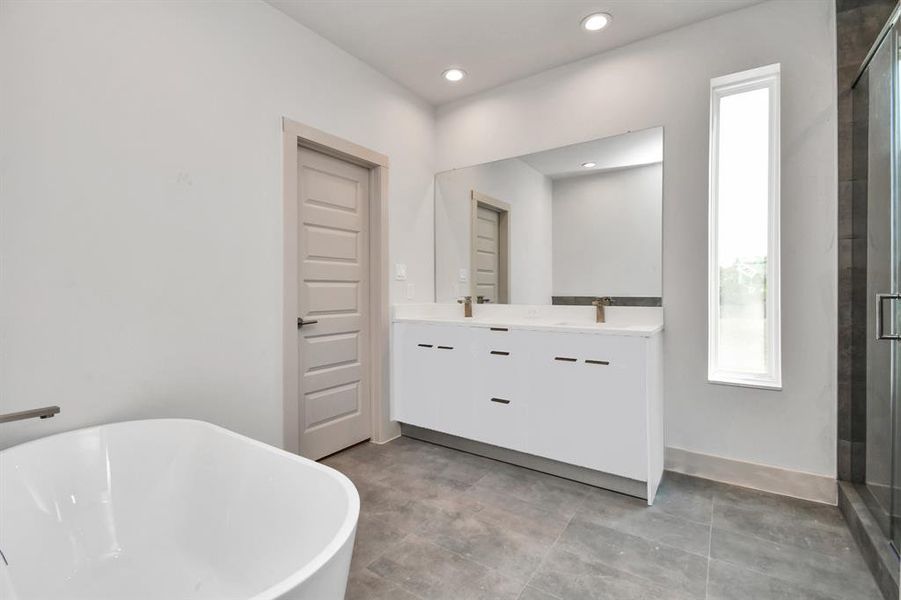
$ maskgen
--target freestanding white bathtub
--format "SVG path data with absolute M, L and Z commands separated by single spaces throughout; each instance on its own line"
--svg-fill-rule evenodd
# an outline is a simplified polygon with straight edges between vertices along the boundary
M 8 566 L 0 557 L 0 597 L 4 600 L 115 600 L 248 599 L 337 600 L 344 597 L 359 509 L 359 497 L 352 483 L 338 471 L 207 423 L 191 420 L 167 419 L 118 423 L 63 433 L 0 451 L 0 546 Z

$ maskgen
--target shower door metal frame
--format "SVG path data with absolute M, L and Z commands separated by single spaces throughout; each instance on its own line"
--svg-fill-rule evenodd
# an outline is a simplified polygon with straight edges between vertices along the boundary
M 899 402 L 901 398 L 901 349 L 896 342 L 901 341 L 901 335 L 898 331 L 899 320 L 896 302 L 901 301 L 901 204 L 898 162 L 901 138 L 899 123 L 901 119 L 901 95 L 899 91 L 899 46 L 901 10 L 900 0 L 880 32 L 860 67 L 851 87 L 855 88 L 865 75 L 873 60 L 882 49 L 884 43 L 889 43 L 890 65 L 889 132 L 889 162 L 890 256 L 890 291 L 875 294 L 875 337 L 877 341 L 889 343 L 889 390 L 890 448 L 888 516 L 887 538 L 896 555 L 901 549 L 901 531 L 898 531 L 896 505 L 901 499 L 897 498 L 897 489 L 900 482 L 895 480 L 900 465 L 897 453 L 899 449 Z M 887 319 L 884 313 L 886 302 L 892 306 Z M 888 326 L 888 334 L 884 329 Z

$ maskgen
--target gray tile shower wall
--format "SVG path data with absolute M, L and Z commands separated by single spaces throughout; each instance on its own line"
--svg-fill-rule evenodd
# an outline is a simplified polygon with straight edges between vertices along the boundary
M 838 356 L 837 398 L 838 408 L 838 478 L 861 483 L 865 476 L 866 410 L 866 227 L 867 211 L 866 186 L 867 166 L 866 161 L 867 113 L 865 85 L 852 92 L 851 86 L 861 63 L 896 3 L 896 0 L 836 0 L 836 26 L 838 111 Z

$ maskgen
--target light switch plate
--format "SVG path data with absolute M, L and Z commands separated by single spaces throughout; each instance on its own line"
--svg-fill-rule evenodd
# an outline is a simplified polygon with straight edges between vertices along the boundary
M 407 272 L 406 265 L 398 262 L 395 266 L 395 279 L 399 281 L 403 281 L 407 279 Z
M 467 282 L 468 280 L 468 269 L 464 268 L 459 269 L 459 282 Z
M 413 283 L 409 283 L 404 287 L 406 287 L 406 291 L 405 295 L 407 300 L 412 300 L 415 296 L 415 287 Z

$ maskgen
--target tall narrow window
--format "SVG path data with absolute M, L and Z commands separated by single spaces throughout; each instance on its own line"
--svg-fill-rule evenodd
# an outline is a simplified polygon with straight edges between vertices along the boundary
M 708 380 L 714 382 L 777 389 L 781 388 L 780 294 L 780 176 L 780 64 L 711 79 L 709 218 Z

